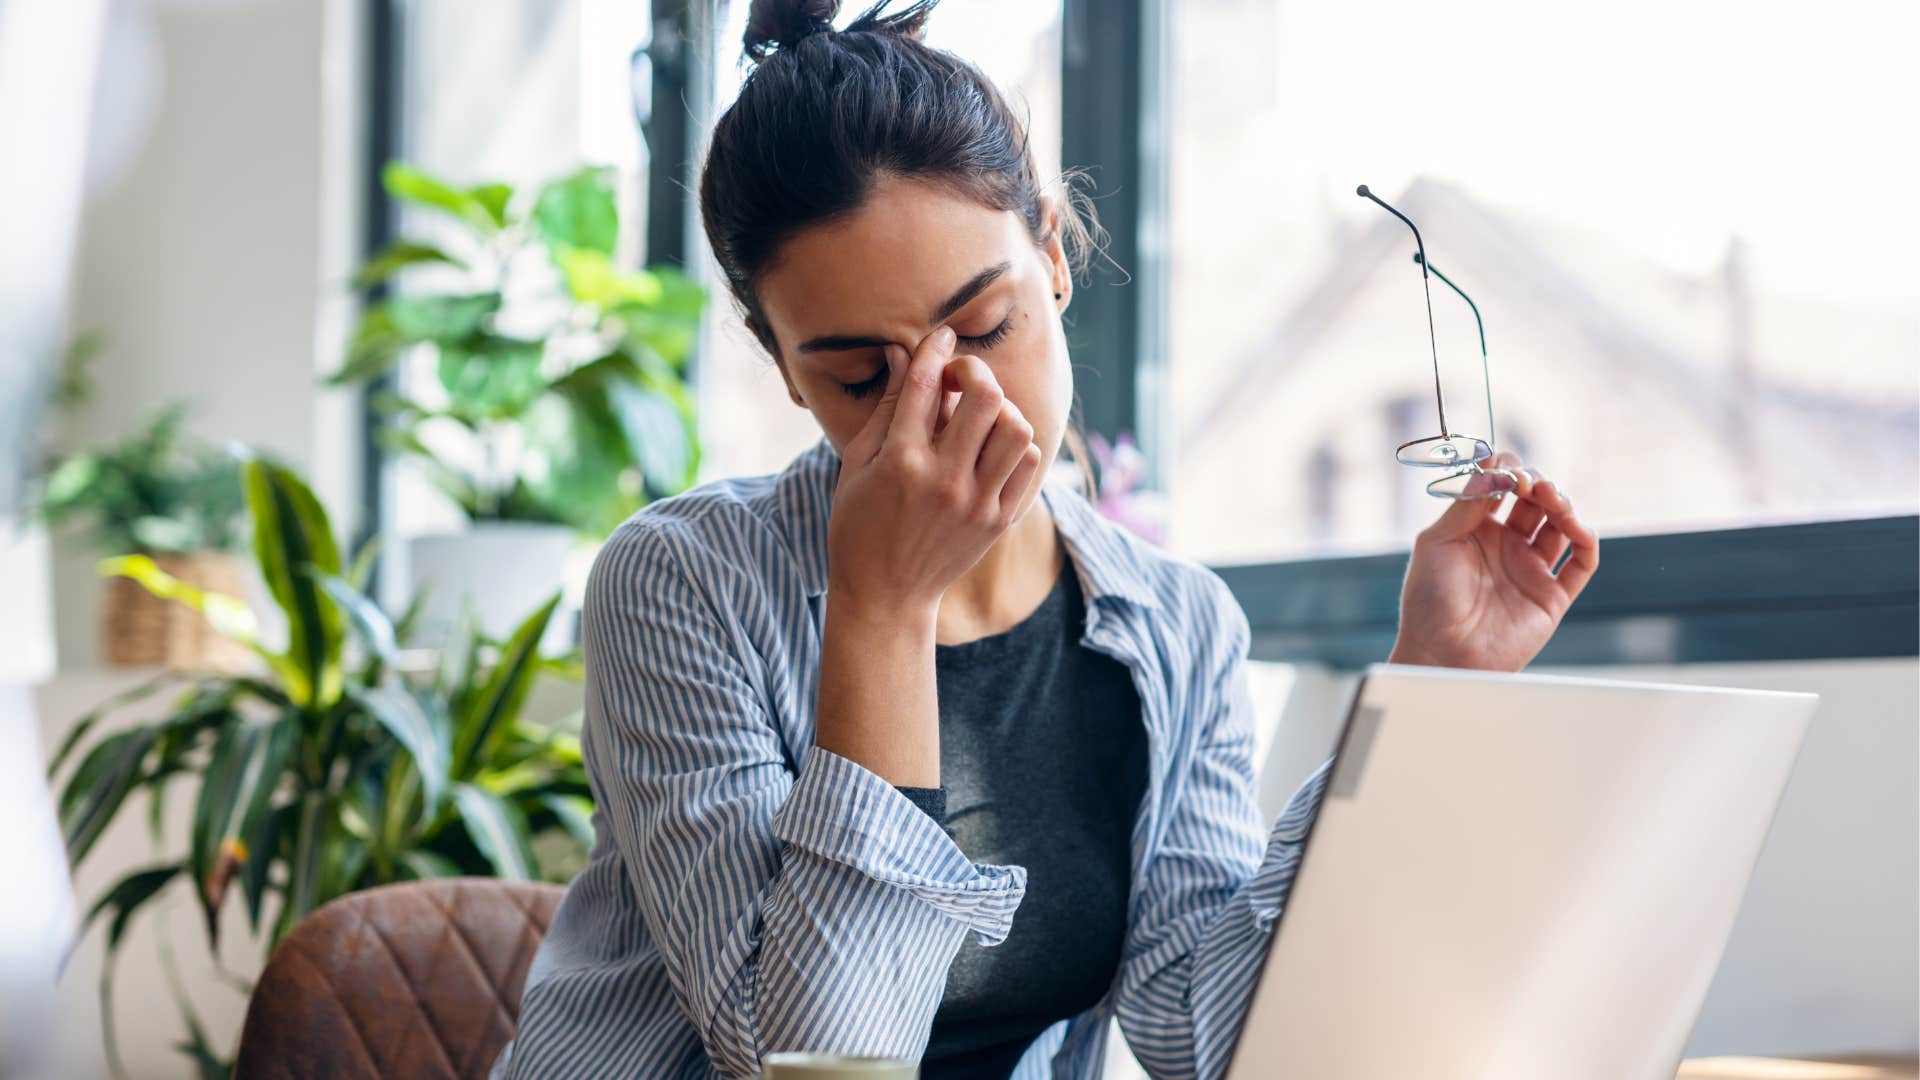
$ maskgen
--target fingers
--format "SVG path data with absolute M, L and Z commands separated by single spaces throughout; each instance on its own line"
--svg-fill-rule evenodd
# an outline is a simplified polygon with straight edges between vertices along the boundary
M 1599 563 L 1599 539 L 1597 534 L 1576 515 L 1571 501 L 1556 483 L 1532 469 L 1526 469 L 1529 477 L 1524 498 L 1517 502 L 1506 524 L 1520 534 L 1513 521 L 1524 512 L 1538 524 L 1537 532 L 1520 533 L 1524 537 L 1530 536 L 1530 547 L 1539 554 L 1548 572 L 1570 551 L 1566 565 L 1561 568 L 1556 580 L 1570 602 L 1590 580 Z
M 1006 402 L 1000 386 L 985 362 L 974 356 L 961 356 L 953 359 L 945 368 L 945 385 L 960 392 L 960 400 L 945 428 L 935 440 L 940 452 L 954 463 L 972 467 L 981 454 L 982 447 L 1000 419 Z
M 1012 474 L 1029 448 L 1037 449 L 1033 439 L 1033 428 L 1013 402 L 1005 401 L 1001 406 L 997 419 L 979 455 L 976 475 L 984 490 L 999 493 L 1006 487 Z
M 1534 501 L 1534 486 L 1540 482 L 1540 471 L 1536 469 L 1514 469 L 1515 477 L 1521 477 L 1521 485 L 1516 491 L 1512 509 L 1507 510 L 1507 528 L 1520 538 L 1529 542 L 1540 529 L 1540 524 L 1548 518 L 1548 512 Z
M 1572 511 L 1572 500 L 1550 480 L 1541 480 L 1549 500 L 1543 504 L 1548 514 L 1548 522 L 1540 528 L 1540 536 L 1534 537 L 1534 547 L 1547 558 L 1549 570 L 1564 552 L 1572 552 L 1557 578 L 1569 601 L 1577 597 L 1599 568 L 1599 535 Z M 1549 530 L 1554 533 L 1550 548 L 1545 548 Z
M 1550 522 L 1540 528 L 1530 545 L 1542 558 L 1545 564 L 1550 570 L 1557 564 L 1569 545 L 1569 540 Z
M 889 376 L 880 401 L 861 429 L 848 444 L 844 453 L 848 460 L 860 463 L 870 461 L 884 443 L 894 421 L 902 395 L 908 363 L 908 353 L 898 345 L 889 345 L 883 350 Z
M 1000 490 L 1000 503 L 1003 520 L 1011 520 L 1028 491 L 1039 479 L 1041 462 L 1043 455 L 1038 445 L 1029 441 L 1021 454 L 1015 467 Z
M 1588 584 L 1599 567 L 1599 546 L 1597 540 L 1589 544 L 1574 543 L 1571 554 L 1557 576 L 1557 580 L 1571 602 Z
M 931 443 L 942 400 L 945 367 L 952 358 L 955 336 L 950 328 L 942 326 L 921 341 L 905 364 L 905 370 L 897 389 L 897 402 L 890 411 L 888 439 L 900 438 L 924 445 Z M 889 345 L 887 349 L 890 356 L 895 356 L 899 346 Z M 876 415 L 887 406 L 883 397 L 881 409 L 876 409 Z M 896 392 L 890 378 L 889 395 Z
M 1029 478 L 1036 473 L 1041 454 L 1034 442 L 1034 430 L 1015 403 L 1006 398 L 990 368 L 976 356 L 960 356 L 946 366 L 946 386 L 958 389 L 961 400 L 937 442 L 940 452 L 953 467 L 970 470 L 981 492 L 998 503 L 1004 513 L 1013 511 L 1024 496 Z

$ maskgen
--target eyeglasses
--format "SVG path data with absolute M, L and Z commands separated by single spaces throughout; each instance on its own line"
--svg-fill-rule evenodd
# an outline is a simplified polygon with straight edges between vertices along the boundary
M 1518 488 L 1517 478 L 1507 470 L 1485 469 L 1480 464 L 1493 456 L 1493 412 L 1483 320 L 1474 301 L 1425 257 L 1423 240 L 1413 221 L 1360 184 L 1355 193 L 1379 205 L 1407 225 L 1416 239 L 1415 263 L 1421 267 L 1426 303 L 1440 433 L 1415 439 L 1396 447 L 1396 459 L 1404 464 L 1425 468 L 1445 468 L 1453 471 L 1425 486 L 1428 493 L 1437 497 L 1457 499 L 1497 498 Z M 1489 427 L 1487 439 L 1450 430 L 1447 423 L 1437 351 L 1430 286 L 1428 276 L 1437 276 L 1468 304 L 1474 315 L 1479 334 Z

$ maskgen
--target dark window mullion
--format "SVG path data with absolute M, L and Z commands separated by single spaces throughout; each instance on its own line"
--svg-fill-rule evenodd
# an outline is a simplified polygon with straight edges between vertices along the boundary
M 1087 281 L 1077 287 L 1066 326 L 1084 429 L 1110 438 L 1123 431 L 1133 432 L 1158 473 L 1158 395 L 1141 392 L 1158 385 L 1156 366 L 1162 354 L 1166 290 L 1163 263 L 1166 200 L 1163 111 L 1165 15 L 1164 0 L 1064 0 L 1062 43 L 1062 160 L 1065 167 L 1088 170 L 1099 217 L 1109 236 L 1107 259 L 1096 259 Z

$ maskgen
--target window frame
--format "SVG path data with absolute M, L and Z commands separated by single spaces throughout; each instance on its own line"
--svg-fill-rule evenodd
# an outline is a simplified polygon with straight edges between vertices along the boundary
M 1606 538 L 1601 569 L 1566 616 L 1537 662 L 1567 666 L 1920 656 L 1920 515 Z M 1148 482 L 1163 487 L 1164 317 L 1168 283 L 1160 255 L 1168 244 L 1165 208 L 1169 0 L 1101 1 L 1063 0 L 1063 166 L 1088 168 L 1098 183 L 1098 204 L 1115 261 L 1134 270 L 1133 288 L 1106 288 L 1104 279 L 1076 293 L 1072 344 L 1086 430 L 1108 436 L 1132 430 L 1152 464 Z M 1397 629 L 1399 593 L 1410 553 L 1215 566 L 1252 623 L 1254 659 L 1355 668 L 1386 659 Z M 1126 122 L 1126 108 L 1139 109 L 1138 123 Z

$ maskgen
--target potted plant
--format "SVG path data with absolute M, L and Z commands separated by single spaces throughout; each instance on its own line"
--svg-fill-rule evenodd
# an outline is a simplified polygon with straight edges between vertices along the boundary
M 190 608 L 257 658 L 262 673 L 163 677 L 81 719 L 54 754 L 49 778 L 68 770 L 57 803 L 70 859 L 77 868 L 103 830 L 144 790 L 157 801 L 168 786 L 187 782 L 197 788 L 189 836 L 122 877 L 91 903 L 80 933 L 98 918 L 107 920 L 107 957 L 101 975 L 108 1053 L 118 1070 L 110 1008 L 113 961 L 132 916 L 162 894 L 187 892 L 205 915 L 209 949 L 219 958 L 218 917 L 225 906 L 239 903 L 268 948 L 312 909 L 344 893 L 400 880 L 474 874 L 564 880 L 581 866 L 591 838 L 589 791 L 576 735 L 523 722 L 520 710 L 537 672 L 572 665 L 543 659 L 536 647 L 559 599 L 547 598 L 498 645 L 463 630 L 429 663 L 410 663 L 400 649 L 411 615 L 392 621 L 361 592 L 372 550 L 344 566 L 326 514 L 308 488 L 284 468 L 253 460 L 244 466 L 257 568 L 288 625 L 284 647 L 263 642 L 244 603 L 171 578 L 150 558 L 136 554 L 107 560 L 103 568 Z M 101 720 L 135 699 L 176 687 L 171 711 L 159 720 L 100 729 Z M 189 1031 L 186 1051 L 217 1075 L 225 1066 L 182 1000 Z
M 374 400 L 386 417 L 384 444 L 404 456 L 463 510 L 472 527 L 459 534 L 411 538 L 406 551 L 410 582 L 431 587 L 423 623 L 433 638 L 464 602 L 476 604 L 482 626 L 495 633 L 532 598 L 555 589 L 575 535 L 603 536 L 646 501 L 688 488 L 699 465 L 693 402 L 684 377 L 705 299 L 704 290 L 677 271 L 622 269 L 614 259 L 620 224 L 609 169 L 588 167 L 523 194 L 502 183 L 458 187 L 405 164 L 389 164 L 382 179 L 394 199 L 432 212 L 433 239 L 401 239 L 369 261 L 355 281 L 365 288 L 408 274 L 405 284 L 367 306 L 335 383 L 365 382 L 399 370 L 398 391 L 382 391 Z
M 73 521 L 85 526 L 87 543 L 105 554 L 142 554 L 171 576 L 206 590 L 238 594 L 242 588 L 242 568 L 233 554 L 239 536 L 237 525 L 243 501 L 239 460 L 233 453 L 195 438 L 184 430 L 185 407 L 177 404 L 161 410 L 147 425 L 121 441 L 59 460 L 46 479 L 34 508 L 35 516 L 54 528 Z M 104 597 L 101 630 L 103 660 L 113 666 L 162 665 L 175 668 L 228 669 L 244 662 L 245 652 L 210 630 L 190 612 L 155 598 L 129 581 L 109 581 Z

